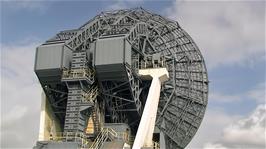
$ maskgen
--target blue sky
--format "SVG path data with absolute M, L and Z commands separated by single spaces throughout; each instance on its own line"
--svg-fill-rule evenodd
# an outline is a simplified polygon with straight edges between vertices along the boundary
M 265 2 L 261 1 L 228 1 L 224 2 L 204 1 L 147 1 L 143 0 L 133 1 L 79 1 L 75 2 L 71 1 L 26 1 L 1 1 L 1 115 L 1 147 L 21 147 L 26 148 L 31 147 L 37 138 L 39 121 L 40 100 L 41 90 L 33 70 L 33 66 L 35 47 L 62 30 L 77 28 L 102 11 L 123 8 L 127 8 L 142 7 L 153 12 L 177 21 L 191 36 L 199 47 L 206 61 L 210 83 L 210 89 L 209 102 L 205 117 L 201 126 L 197 134 L 188 147 L 191 148 L 240 148 L 244 147 L 253 148 L 261 148 L 265 147 L 265 73 Z M 246 135 L 249 138 L 254 135 L 256 139 L 244 140 L 240 138 Z M 21 120 L 27 121 L 24 127 L 21 126 Z M 28 137 L 24 137 L 29 130 L 31 133 Z M 17 144 L 11 143 L 12 139 L 17 141 Z M 244 125 L 245 123 L 253 125 Z M 263 125 L 256 125 L 259 123 Z
M 20 4 L 13 4 L 16 2 L 2 2 L 2 23 L 3 29 L 2 33 L 3 37 L 3 42 L 8 43 L 13 40 L 21 40 L 29 36 L 35 36 L 38 32 L 38 37 L 44 40 L 52 36 L 57 32 L 61 30 L 68 29 L 76 28 L 80 26 L 100 12 L 109 9 L 107 8 L 115 2 L 111 1 L 81 1 L 77 2 L 69 1 L 59 1 L 55 2 L 29 2 L 32 7 L 18 8 Z M 133 7 L 140 7 L 139 3 L 141 3 L 143 8 L 147 8 L 152 11 L 157 11 L 165 7 L 169 7 L 171 5 L 171 1 L 159 1 L 155 3 L 150 1 L 144 2 L 130 2 L 125 2 L 125 5 L 128 4 Z

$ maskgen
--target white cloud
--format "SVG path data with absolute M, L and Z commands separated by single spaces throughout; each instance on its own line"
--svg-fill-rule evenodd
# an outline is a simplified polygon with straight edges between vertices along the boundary
M 126 1 L 120 0 L 117 1 L 107 7 L 106 10 L 116 10 L 128 8 L 128 7 L 125 2 Z
M 9 10 L 16 11 L 24 10 L 31 11 L 39 12 L 44 13 L 47 9 L 47 5 L 49 4 L 41 0 L 18 0 L 20 1 L 16 0 L 4 0 L 3 3 L 3 5 L 4 3 L 6 8 L 7 6 Z M 52 2 L 51 0 L 50 2 Z
M 266 95 L 265 95 L 266 93 L 265 82 L 258 84 L 253 90 L 249 91 L 246 95 L 251 98 L 255 100 L 257 101 L 255 102 L 261 103 L 265 103 L 266 101 Z
M 206 144 L 205 144 L 203 148 L 206 149 L 228 149 L 225 147 L 221 144 L 216 144 L 208 143 Z
M 228 94 L 214 93 L 210 92 L 209 100 L 216 103 L 227 103 L 229 104 L 241 102 L 248 100 L 255 103 L 259 105 L 250 116 L 246 115 L 234 115 L 230 114 L 223 110 L 224 107 L 220 107 L 219 109 L 208 106 L 203 122 L 201 126 L 193 139 L 187 148 L 195 149 L 196 148 L 216 149 L 233 148 L 263 148 L 263 144 L 265 147 L 265 137 L 266 133 L 265 126 L 266 128 L 265 121 L 266 113 L 265 106 L 265 102 L 266 98 L 265 93 L 265 83 L 259 83 L 250 90 L 246 92 L 241 93 L 232 95 Z
M 24 43 L 19 43 L 12 45 L 1 45 L 1 148 L 32 148 L 36 141 L 37 140 L 39 123 L 40 108 L 41 92 L 41 88 L 34 73 L 33 68 L 34 61 L 35 55 L 35 49 L 38 44 L 35 40 L 30 42 Z
M 207 109 L 207 111 L 203 122 L 199 130 L 196 135 L 188 146 L 188 148 L 195 149 L 203 148 L 210 149 L 240 148 L 244 148 L 261 149 L 266 147 L 265 137 L 266 133 L 265 129 L 266 125 L 266 108 L 264 104 L 257 107 L 250 115 L 246 116 L 232 115 L 228 114 L 221 110 L 215 109 Z
M 257 104 L 261 104 L 266 102 L 265 100 L 266 96 L 266 92 L 265 83 L 263 82 L 264 83 L 260 83 L 255 86 L 248 91 L 236 94 L 228 94 L 216 92 L 210 92 L 209 98 L 212 102 L 221 103 L 232 103 L 245 101 L 250 100 L 256 102 Z
M 242 1 L 228 1 L 224 2 L 204 1 L 199 2 L 193 1 L 175 1 L 172 7 L 166 10 L 166 14 L 171 18 L 177 20 L 180 24 L 192 37 L 202 52 L 206 60 L 208 68 L 213 68 L 221 65 L 249 65 L 253 66 L 256 61 L 265 60 L 265 2 L 261 1 L 254 2 Z
M 224 94 L 211 92 L 209 96 L 209 99 L 215 102 L 220 103 L 228 103 L 237 102 L 241 100 L 242 95 L 226 95 Z
M 222 136 L 222 132 L 225 127 L 225 126 L 229 125 L 240 118 L 240 116 L 238 115 L 229 115 L 224 111 L 222 109 L 216 109 L 209 107 L 208 107 L 205 114 L 203 121 L 198 131 L 195 136 L 192 140 L 187 147 L 189 149 L 201 149 L 203 148 L 205 143 L 210 142 L 214 142 Z M 207 146 L 209 148 L 219 147 L 218 144 L 214 144 L 208 143 Z
M 15 106 L 11 109 L 10 110 L 9 112 L 4 115 L 3 115 L 2 119 L 4 123 L 7 123 L 7 125 L 15 122 L 19 119 L 20 119 L 24 116 L 25 116 L 26 113 L 28 109 L 26 107 L 22 106 L 14 105 Z
M 266 109 L 265 105 L 259 105 L 254 111 L 251 115 L 246 118 L 241 119 L 225 128 L 223 134 L 222 141 L 230 146 L 240 148 L 265 148 L 266 146 L 266 139 L 265 137 L 266 133 L 265 129 L 266 117 Z
M 143 0 L 115 0 L 117 1 L 112 1 L 114 2 L 105 9 L 108 10 L 114 10 L 125 9 L 129 8 L 136 7 L 143 2 Z

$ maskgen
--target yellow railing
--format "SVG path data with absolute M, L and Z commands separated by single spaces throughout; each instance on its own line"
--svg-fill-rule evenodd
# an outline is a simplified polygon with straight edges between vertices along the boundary
M 90 89 L 89 90 L 89 91 L 82 93 L 83 98 L 84 96 L 85 101 L 94 102 L 94 101 L 98 95 L 99 94 L 98 87 L 96 86 Z
M 73 142 L 73 140 L 76 142 L 80 142 L 81 144 L 81 146 L 86 147 L 89 143 L 85 134 L 80 132 L 55 132 L 57 133 L 50 134 L 49 139 L 50 141 L 61 142 Z
M 71 78 L 82 78 L 87 77 L 85 78 L 93 77 L 95 73 L 95 71 L 91 69 L 87 69 L 83 68 L 81 69 L 75 69 L 71 70 L 67 69 L 64 69 L 63 72 L 62 78 L 66 79 Z
M 99 149 L 108 138 L 111 139 L 117 138 L 117 133 L 111 128 L 102 128 L 102 130 L 98 135 L 95 140 L 89 148 L 90 149 Z
M 160 144 L 158 142 L 152 141 L 152 145 L 144 145 L 144 147 L 148 147 L 154 149 L 160 149 Z
M 157 142 L 153 141 L 153 148 L 156 149 L 160 149 L 160 144 Z
M 117 132 L 117 138 L 118 140 L 122 140 L 128 143 L 129 143 L 130 139 L 129 141 L 130 135 L 128 132 Z

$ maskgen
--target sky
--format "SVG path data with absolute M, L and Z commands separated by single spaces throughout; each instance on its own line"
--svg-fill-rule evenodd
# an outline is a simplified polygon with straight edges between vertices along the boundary
M 37 78 L 33 71 L 35 48 L 61 30 L 77 28 L 102 11 L 109 10 L 140 7 L 177 21 L 188 33 L 200 48 L 206 62 L 210 82 L 209 87 L 209 100 L 204 119 L 197 133 L 187 148 L 196 149 L 209 149 L 218 148 L 222 149 L 241 148 L 265 148 L 266 125 L 265 66 L 265 1 L 186 1 L 173 1 L 169 0 L 161 1 L 137 0 L 125 1 L 121 0 L 117 1 L 65 1 L 61 0 L 55 1 L 30 1 L 22 0 L 18 1 L 6 0 L 1 0 L 1 24 L 0 36 L 1 58 L 1 101 L 1 148 L 33 148 L 38 136 L 41 96 L 42 91 Z

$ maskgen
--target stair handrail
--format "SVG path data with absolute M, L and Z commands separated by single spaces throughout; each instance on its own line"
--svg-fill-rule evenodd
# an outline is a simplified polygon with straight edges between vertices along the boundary
M 116 131 L 111 128 L 102 128 L 102 130 L 98 135 L 92 144 L 89 148 L 90 149 L 99 149 L 108 138 L 110 139 L 114 139 L 111 137 L 115 137 L 116 139 L 117 135 Z
M 99 149 L 103 143 L 104 143 L 107 138 L 107 134 L 108 134 L 106 130 L 104 128 L 98 135 L 92 144 L 89 148 L 90 149 Z
M 80 132 L 56 132 L 49 134 L 49 141 L 60 142 L 69 142 L 68 139 L 73 139 L 77 141 L 78 142 L 80 141 L 82 146 L 85 147 L 86 147 L 89 143 L 85 134 Z

